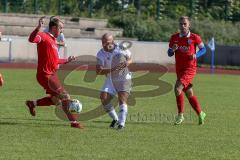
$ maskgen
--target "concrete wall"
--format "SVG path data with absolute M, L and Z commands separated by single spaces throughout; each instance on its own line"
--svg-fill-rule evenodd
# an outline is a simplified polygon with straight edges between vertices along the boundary
M 38 19 L 45 15 L 38 15 L 24 14 L 4 13 L 0 13 L 0 22 L 6 24 L 14 24 L 31 26 L 34 25 L 38 23 Z M 67 17 L 65 16 L 60 19 L 65 23 L 66 27 L 70 27 L 85 28 L 89 27 L 98 28 L 105 28 L 107 25 L 107 19 L 103 19 L 85 18 L 79 17 L 75 18 L 74 17 L 75 21 L 71 21 L 72 17 Z M 46 16 L 46 22 L 47 24 L 50 17 L 51 16 Z M 77 20 L 79 21 L 76 21 Z
M 146 62 L 153 63 L 151 62 L 165 64 L 174 63 L 174 58 L 168 58 L 167 53 L 168 45 L 167 43 L 159 42 L 146 42 L 132 41 L 133 43 L 132 47 L 130 49 L 133 55 L 133 60 L 136 62 Z M 97 52 L 101 47 L 101 42 L 100 40 L 92 39 L 81 39 L 67 38 L 66 40 L 67 46 L 67 50 L 68 56 L 72 55 L 76 56 L 85 55 L 93 55 L 95 56 Z M 28 42 L 27 37 L 15 37 L 11 36 L 12 40 L 13 38 L 12 45 L 12 60 L 15 61 L 35 61 L 37 60 L 37 56 L 36 45 Z M 0 60 L 5 58 L 5 60 L 7 55 L 8 57 L 8 43 L 6 42 L 0 42 L 0 48 L 1 46 L 0 55 Z M 63 49 L 59 50 L 63 56 Z
M 75 18 L 79 21 L 71 21 L 72 17 L 61 17 L 62 21 L 64 21 L 64 31 L 65 37 L 86 38 L 97 38 L 101 37 L 104 33 L 109 32 L 118 37 L 122 37 L 123 31 L 122 29 L 112 28 L 106 28 L 107 24 L 107 20 L 106 19 L 102 19 L 82 18 L 81 17 Z M 7 35 L 28 36 L 38 23 L 39 18 L 44 15 L 38 15 L 16 14 L 6 14 L 0 13 L 0 30 L 3 34 Z M 46 28 L 50 17 L 51 16 L 47 16 L 45 20 L 45 26 Z M 90 31 L 86 31 L 87 28 L 92 28 L 92 30 Z

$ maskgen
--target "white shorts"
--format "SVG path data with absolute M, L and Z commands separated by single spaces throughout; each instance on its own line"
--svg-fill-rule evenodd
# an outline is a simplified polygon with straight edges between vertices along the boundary
M 123 91 L 128 92 L 130 94 L 131 89 L 132 85 L 132 84 L 131 80 L 122 81 L 116 82 L 115 81 L 113 85 L 113 80 L 112 82 L 111 78 L 107 77 L 103 86 L 101 90 L 102 92 L 106 92 L 112 95 L 116 95 L 118 92 Z

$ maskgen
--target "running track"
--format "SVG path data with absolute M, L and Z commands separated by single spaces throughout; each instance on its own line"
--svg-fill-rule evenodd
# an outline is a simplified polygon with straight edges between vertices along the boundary
M 165 72 L 168 70 L 168 72 L 175 72 L 175 69 L 173 65 L 169 66 L 167 66 L 168 69 L 166 69 L 166 67 L 161 66 L 160 66 L 156 64 L 149 64 L 143 63 L 141 64 L 134 64 L 130 66 L 130 70 L 134 71 L 139 70 L 149 70 L 153 72 Z M 9 69 L 35 69 L 37 68 L 37 64 L 33 63 L 0 63 L 0 69 L 4 69 L 2 68 Z M 222 69 L 216 68 L 214 72 L 216 74 L 225 74 L 236 75 L 240 75 L 240 70 Z M 210 68 L 198 68 L 197 73 L 211 74 L 211 72 Z M 80 70 L 86 70 L 87 68 L 85 67 L 80 67 Z M 91 69 L 89 70 L 94 70 L 94 66 L 88 68 Z

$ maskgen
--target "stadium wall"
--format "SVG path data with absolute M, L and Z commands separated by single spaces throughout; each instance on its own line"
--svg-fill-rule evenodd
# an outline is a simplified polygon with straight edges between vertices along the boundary
M 174 58 L 169 58 L 167 55 L 168 43 L 162 42 L 146 42 L 132 41 L 132 46 L 130 49 L 132 53 L 133 61 L 136 62 L 166 64 L 174 64 Z M 23 61 L 33 62 L 37 60 L 37 52 L 36 45 L 28 42 L 28 37 L 24 37 L 10 36 L 12 42 L 11 59 L 16 62 Z M 66 40 L 67 46 L 65 51 L 69 57 L 71 55 L 77 56 L 86 55 L 91 55 L 95 56 L 97 52 L 101 47 L 101 39 L 91 39 L 67 38 Z M 4 42 L 0 43 L 1 50 L 0 59 L 8 59 L 8 54 L 9 50 L 8 43 Z M 60 51 L 62 58 L 64 54 L 63 47 Z M 122 40 L 117 40 L 118 43 Z
M 141 63 L 146 63 L 169 64 L 174 64 L 174 58 L 169 58 L 167 55 L 168 43 L 164 42 L 147 42 L 133 41 L 132 40 L 133 44 L 131 48 L 132 55 L 134 62 Z M 27 37 L 9 36 L 12 40 L 11 56 L 11 60 L 17 62 L 21 61 L 36 62 L 37 60 L 37 54 L 36 45 L 28 42 Z M 65 52 L 68 56 L 72 55 L 76 56 L 87 55 L 91 55 L 95 56 L 97 51 L 101 48 L 101 39 L 92 39 L 70 38 L 66 38 L 67 48 L 65 48 Z M 221 46 L 217 45 L 215 53 L 215 65 L 219 65 L 226 66 L 226 65 L 233 66 L 240 66 L 240 46 Z M 9 44 L 6 42 L 0 42 L 0 62 L 4 61 L 7 62 L 9 58 Z M 211 52 L 207 47 L 207 54 L 199 58 L 198 61 L 201 64 L 211 64 Z M 63 48 L 60 49 L 61 57 L 64 57 L 64 50 Z M 118 43 L 122 40 L 117 40 Z

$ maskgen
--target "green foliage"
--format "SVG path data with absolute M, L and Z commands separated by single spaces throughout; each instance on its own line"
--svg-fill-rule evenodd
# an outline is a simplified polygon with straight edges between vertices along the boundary
M 178 31 L 178 21 L 175 19 L 164 19 L 157 21 L 153 19 L 145 19 L 147 20 L 140 19 L 136 19 L 136 16 L 128 14 L 128 15 L 114 17 L 109 20 L 110 26 L 118 27 L 124 29 L 124 36 L 129 37 L 133 37 L 143 41 L 168 41 L 172 34 Z M 224 45 L 240 45 L 240 39 L 239 37 L 240 33 L 239 26 L 240 28 L 240 23 L 236 23 L 234 24 L 230 22 L 222 21 L 211 21 L 208 19 L 203 20 L 192 20 L 192 24 L 191 31 L 201 35 L 201 36 L 206 43 L 211 37 L 215 37 L 216 43 Z

